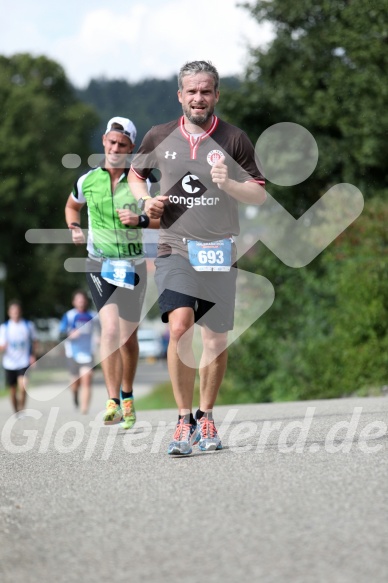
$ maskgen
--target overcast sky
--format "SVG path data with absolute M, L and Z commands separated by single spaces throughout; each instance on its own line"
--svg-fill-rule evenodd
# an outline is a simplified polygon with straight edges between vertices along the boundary
M 146 78 L 167 78 L 177 73 L 181 65 L 188 60 L 210 59 L 218 69 L 221 76 L 240 73 L 244 70 L 248 55 L 247 45 L 260 46 L 272 38 L 270 27 L 265 24 L 260 26 L 250 16 L 247 10 L 237 5 L 239 0 L 120 0 L 65 0 L 61 2 L 50 0 L 15 0 L 0 0 L 1 18 L 0 54 L 7 56 L 20 52 L 27 52 L 36 56 L 43 54 L 61 64 L 71 82 L 79 88 L 85 87 L 91 78 L 125 79 L 131 83 Z

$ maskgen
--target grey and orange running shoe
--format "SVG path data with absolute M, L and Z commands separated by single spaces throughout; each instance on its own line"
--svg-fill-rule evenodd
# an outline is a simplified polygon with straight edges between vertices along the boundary
M 213 418 L 212 413 L 205 413 L 200 419 L 197 419 L 198 434 L 197 439 L 195 443 L 198 443 L 198 446 L 201 451 L 207 451 L 222 450 L 222 445 L 221 440 L 218 435 Z
M 192 445 L 197 442 L 198 430 L 197 425 L 190 422 L 190 418 L 185 416 L 178 420 L 173 438 L 168 447 L 168 454 L 173 455 L 188 455 L 192 453 Z

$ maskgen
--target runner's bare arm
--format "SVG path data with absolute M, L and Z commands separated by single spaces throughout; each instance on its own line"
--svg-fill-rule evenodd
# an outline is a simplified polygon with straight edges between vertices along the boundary
M 169 198 L 165 196 L 158 196 L 151 198 L 148 191 L 146 181 L 137 176 L 132 169 L 128 174 L 128 182 L 132 192 L 136 199 L 138 200 L 145 198 L 144 211 L 148 215 L 150 219 L 160 219 L 164 211 L 164 203 Z M 148 228 L 159 228 L 154 226 Z
M 231 179 L 228 175 L 228 166 L 224 163 L 225 159 L 223 156 L 217 163 L 213 165 L 210 172 L 211 172 L 212 181 L 217 184 L 220 189 L 241 202 L 249 204 L 260 205 L 264 203 L 266 199 L 266 193 L 264 187 L 253 180 L 241 183 Z
M 82 230 L 80 224 L 80 213 L 82 208 L 85 204 L 76 202 L 70 193 L 65 208 L 65 219 L 69 229 L 71 230 L 72 239 L 74 244 L 81 244 L 85 243 L 85 238 Z
M 130 188 L 135 198 L 139 201 L 141 198 L 149 196 L 148 188 L 146 181 L 138 177 L 132 169 L 131 169 L 128 174 L 127 180 Z

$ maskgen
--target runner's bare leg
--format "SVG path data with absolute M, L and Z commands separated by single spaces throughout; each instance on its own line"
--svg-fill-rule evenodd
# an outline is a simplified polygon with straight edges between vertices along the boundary
M 81 413 L 86 414 L 89 409 L 91 399 L 91 395 L 93 374 L 93 369 L 88 366 L 84 366 L 80 368 L 80 385 L 81 383 L 80 392 L 80 397 Z
M 133 385 L 137 367 L 139 355 L 139 348 L 137 336 L 137 329 L 139 324 L 136 322 L 130 322 L 120 318 L 120 350 L 121 354 L 123 371 L 122 380 L 122 388 L 127 394 L 133 390 Z
M 10 397 L 13 408 L 15 412 L 18 412 L 18 406 L 17 391 L 17 387 L 16 385 L 12 385 L 11 387 L 10 385 Z
M 120 331 L 118 309 L 116 304 L 108 304 L 103 307 L 99 313 L 101 328 L 100 352 L 101 358 L 101 362 L 104 378 L 110 400 L 115 398 L 120 399 L 120 388 L 123 372 L 122 359 L 120 351 Z
M 17 378 L 18 390 L 18 407 L 19 411 L 25 409 L 26 403 L 27 394 L 26 390 L 28 382 L 27 377 L 26 375 L 22 375 Z
M 205 326 L 201 326 L 201 331 L 203 346 L 203 352 L 199 368 L 200 382 L 200 411 L 207 411 L 213 409 L 226 370 L 228 357 L 227 344 L 227 332 L 223 333 L 218 333 L 214 332 Z
M 192 348 L 192 343 L 194 328 L 194 313 L 191 307 L 182 307 L 174 310 L 169 313 L 169 324 L 170 336 L 167 354 L 167 362 L 175 400 L 180 414 L 182 414 L 192 410 L 195 377 L 196 371 L 194 364 L 194 356 Z M 193 364 L 193 366 L 189 366 L 180 360 L 179 353 L 184 354 L 184 361 Z M 190 329 L 192 333 L 187 333 Z

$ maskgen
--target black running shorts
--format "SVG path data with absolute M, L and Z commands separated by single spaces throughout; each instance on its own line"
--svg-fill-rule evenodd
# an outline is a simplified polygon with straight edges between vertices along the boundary
M 107 304 L 117 304 L 120 317 L 127 321 L 134 322 L 139 322 L 140 318 L 146 290 L 147 278 L 147 273 L 146 262 L 136 265 L 136 281 L 134 289 L 122 288 L 111 284 L 101 277 L 101 263 L 95 261 L 91 259 L 87 259 L 87 266 L 86 279 L 92 295 L 94 303 L 98 311 Z
M 197 272 L 186 258 L 178 254 L 173 254 L 168 256 L 155 258 L 155 280 L 159 294 L 159 306 L 163 323 L 168 321 L 168 313 L 180 307 L 190 307 L 194 310 L 195 322 L 201 325 L 206 324 L 212 331 L 220 333 L 233 329 L 236 288 L 237 268 L 233 267 L 229 272 Z
M 29 367 L 18 369 L 16 370 L 4 369 L 5 373 L 5 383 L 7 387 L 12 387 L 17 385 L 17 381 L 18 377 L 26 375 L 25 374 Z

